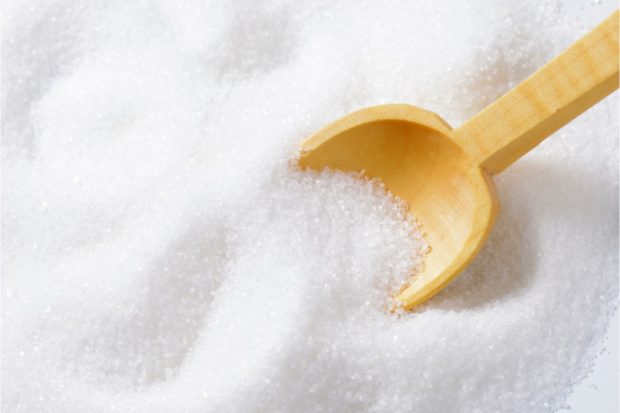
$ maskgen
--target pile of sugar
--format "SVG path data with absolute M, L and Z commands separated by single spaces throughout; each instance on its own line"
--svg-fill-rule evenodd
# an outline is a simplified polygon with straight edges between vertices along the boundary
M 407 102 L 438 112 L 456 126 L 574 41 L 585 28 L 568 19 L 554 1 L 498 2 L 479 1 L 340 3 L 331 2 L 123 1 L 16 0 L 3 2 L 2 128 L 2 408 L 10 412 L 330 412 L 555 412 L 588 370 L 598 350 L 618 294 L 618 216 L 617 95 L 585 114 L 497 179 L 503 209 L 489 243 L 466 273 L 428 305 L 400 318 L 385 312 L 386 296 L 417 266 L 424 244 L 396 201 L 374 184 L 335 172 L 299 173 L 289 166 L 299 140 L 329 121 L 359 107 L 386 102 Z

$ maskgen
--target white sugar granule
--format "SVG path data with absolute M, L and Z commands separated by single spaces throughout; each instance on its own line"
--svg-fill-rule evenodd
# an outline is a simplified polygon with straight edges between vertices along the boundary
M 618 296 L 618 94 L 596 106 L 495 179 L 503 209 L 485 249 L 466 272 L 431 302 L 411 313 L 396 316 L 385 311 L 388 296 L 418 267 L 425 244 L 398 202 L 374 183 L 336 172 L 303 173 L 289 166 L 300 140 L 325 124 L 356 108 L 388 102 L 406 102 L 438 112 L 456 126 L 545 63 L 587 29 L 567 18 L 555 1 L 393 1 L 362 3 L 319 1 L 128 1 L 6 0 L 2 8 L 2 410 L 9 412 L 167 412 L 556 412 L 593 363 Z

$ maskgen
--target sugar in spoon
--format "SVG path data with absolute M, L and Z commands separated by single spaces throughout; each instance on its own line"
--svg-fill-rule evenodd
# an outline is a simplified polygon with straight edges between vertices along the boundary
M 380 178 L 388 190 L 403 200 L 420 225 L 431 250 L 426 257 L 424 267 L 395 298 L 397 303 L 408 310 L 434 296 L 461 272 L 477 254 L 490 233 L 499 209 L 499 204 L 492 177 L 505 169 L 553 133 L 618 88 L 618 10 L 597 27 L 523 82 L 456 129 L 452 129 L 441 117 L 427 110 L 403 104 L 393 104 L 369 107 L 350 114 L 330 124 L 303 141 L 299 161 L 301 168 L 321 169 L 325 167 L 346 171 L 362 171 L 367 177 Z

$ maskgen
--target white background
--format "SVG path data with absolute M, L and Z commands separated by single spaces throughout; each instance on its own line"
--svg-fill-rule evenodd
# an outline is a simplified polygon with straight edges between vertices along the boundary
M 618 341 L 618 312 L 613 319 L 606 346 L 606 351 L 597 359 L 594 370 L 588 378 L 580 385 L 576 389 L 574 394 L 570 397 L 568 401 L 570 408 L 564 412 L 577 413 L 616 413 L 620 411 L 618 397 L 619 380 L 618 377 L 619 372 Z

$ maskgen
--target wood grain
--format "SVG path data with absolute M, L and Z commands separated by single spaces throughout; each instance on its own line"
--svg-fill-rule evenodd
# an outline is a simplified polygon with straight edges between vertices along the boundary
M 592 31 L 515 88 L 510 91 L 457 129 L 454 134 L 456 140 L 468 153 L 474 159 L 491 174 L 499 173 L 560 128 L 618 88 L 618 10 Z

